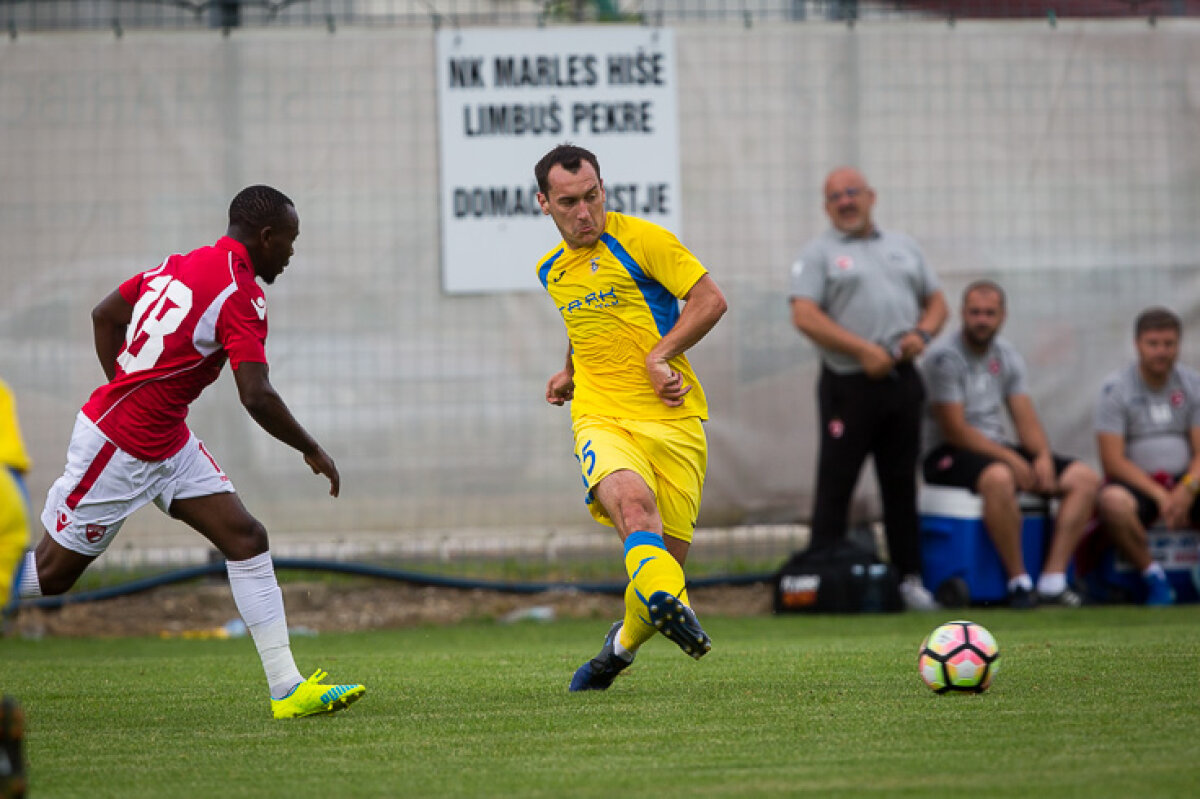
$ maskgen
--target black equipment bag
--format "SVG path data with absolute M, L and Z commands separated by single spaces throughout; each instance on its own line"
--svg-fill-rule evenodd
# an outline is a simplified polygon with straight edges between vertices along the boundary
M 774 612 L 779 613 L 801 612 L 824 613 L 896 612 L 903 609 L 899 588 L 899 578 L 893 566 L 883 562 L 874 554 L 846 539 L 833 544 L 797 552 L 783 565 L 774 577 Z

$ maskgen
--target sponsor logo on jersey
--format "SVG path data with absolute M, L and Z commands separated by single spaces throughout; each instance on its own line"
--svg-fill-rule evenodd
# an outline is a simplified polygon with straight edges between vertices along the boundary
M 609 291 L 590 292 L 583 296 L 573 300 L 558 309 L 565 316 L 583 309 L 593 310 L 615 306 L 619 304 L 619 300 L 616 296 L 614 287 L 610 287 Z
M 65 510 L 59 510 L 57 514 L 56 525 L 57 531 L 60 532 L 66 528 L 70 523 L 70 516 Z
M 566 270 L 564 267 L 558 274 L 558 275 L 552 278 L 551 282 L 555 283 L 559 282 L 565 274 Z

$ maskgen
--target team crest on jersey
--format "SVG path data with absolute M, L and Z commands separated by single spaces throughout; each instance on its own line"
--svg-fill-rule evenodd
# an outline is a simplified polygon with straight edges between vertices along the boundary
M 988 367 L 988 371 L 993 375 L 999 375 L 1001 371 L 1001 364 L 998 358 L 993 357 L 993 358 L 989 360 Z
M 1170 395 L 1170 402 L 1173 407 L 1178 408 L 1183 406 L 1185 399 L 1185 394 L 1181 389 L 1177 389 Z
M 598 258 L 594 257 L 594 258 L 590 259 L 590 268 L 592 273 L 595 273 L 599 267 Z
M 940 471 L 948 470 L 953 464 L 953 456 L 949 454 L 945 454 L 937 463 L 937 469 Z
M 846 255 L 841 255 L 834 259 L 835 265 L 839 270 L 846 271 L 854 267 L 853 257 Z
M 86 540 L 90 543 L 95 543 L 101 540 L 107 531 L 107 526 L 98 524 L 87 524 L 85 528 L 85 534 Z
M 841 419 L 835 418 L 830 421 L 828 425 L 828 431 L 831 437 L 835 439 L 839 439 L 844 435 L 845 429 L 844 423 Z

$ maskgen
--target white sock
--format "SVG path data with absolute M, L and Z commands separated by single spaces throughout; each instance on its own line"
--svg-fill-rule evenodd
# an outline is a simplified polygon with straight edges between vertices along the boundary
M 630 650 L 623 646 L 620 641 L 620 628 L 613 640 L 613 649 L 616 656 L 628 662 L 632 661 L 635 654 L 635 650 Z
M 1065 573 L 1043 573 L 1039 578 L 1037 585 L 1037 589 L 1039 594 L 1046 597 L 1054 597 L 1063 592 L 1067 586 Z
M 1154 577 L 1165 579 L 1166 575 L 1161 566 L 1158 562 L 1152 562 L 1151 565 L 1142 572 L 1142 576 L 1147 578 Z
M 34 550 L 29 550 L 25 554 L 21 571 L 19 586 L 19 598 L 31 598 L 43 596 L 38 575 Z
M 1026 591 L 1032 591 L 1034 587 L 1031 577 L 1026 572 L 1009 580 L 1007 584 L 1007 588 L 1010 593 L 1020 588 Z
M 292 656 L 281 590 L 278 585 L 269 551 L 247 560 L 226 563 L 232 593 L 240 614 L 257 648 L 268 682 L 272 698 L 283 698 L 297 685 L 303 681 Z

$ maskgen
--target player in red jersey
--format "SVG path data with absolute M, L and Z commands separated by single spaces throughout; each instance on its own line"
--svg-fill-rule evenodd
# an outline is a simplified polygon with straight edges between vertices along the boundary
M 157 267 L 127 279 L 92 311 L 95 349 L 109 382 L 97 389 L 79 412 L 69 447 L 66 470 L 49 491 L 41 519 L 46 532 L 36 550 L 27 554 L 20 589 L 22 598 L 64 593 L 107 547 L 130 514 L 149 502 L 203 534 L 225 555 L 232 594 L 264 664 L 276 719 L 341 710 L 366 693 L 362 685 L 323 685 L 321 671 L 304 681 L 292 657 L 282 598 L 269 551 L 267 531 L 244 507 L 227 476 L 185 423 L 189 405 L 217 378 L 227 360 L 231 364 L 242 406 L 265 431 L 302 453 L 312 472 L 329 478 L 331 496 L 339 495 L 340 477 L 334 461 L 296 420 L 270 382 L 264 346 L 267 333 L 266 301 L 255 277 L 270 285 L 286 269 L 300 229 L 294 204 L 282 193 L 268 186 L 252 186 L 239 193 L 230 204 L 228 232 L 215 245 L 168 257 Z

